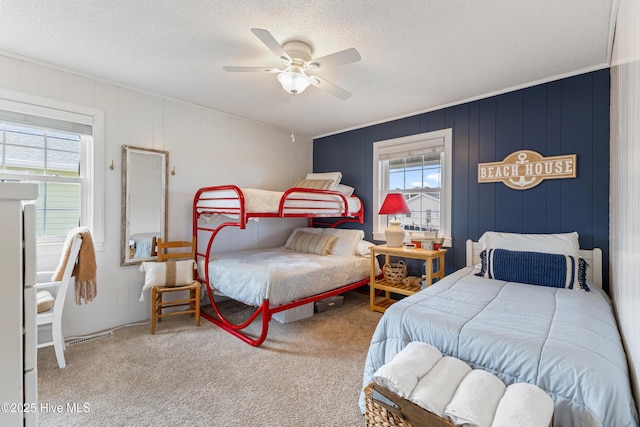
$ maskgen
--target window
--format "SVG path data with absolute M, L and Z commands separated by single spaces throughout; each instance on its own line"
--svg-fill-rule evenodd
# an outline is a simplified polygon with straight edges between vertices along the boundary
M 91 228 L 97 251 L 103 248 L 102 201 L 103 180 L 98 174 L 94 159 L 103 157 L 98 154 L 102 139 L 103 114 L 97 110 L 61 102 L 12 93 L 10 98 L 0 91 L 0 180 L 18 182 L 38 182 L 39 194 L 35 202 L 36 212 L 36 226 L 39 255 L 59 254 L 60 247 L 70 229 L 81 225 Z
M 36 230 L 38 241 L 63 240 L 69 230 L 81 224 L 81 215 L 86 209 L 82 210 L 82 199 L 84 166 L 81 161 L 83 148 L 87 143 L 87 137 L 76 133 L 62 132 L 46 128 L 27 126 L 0 120 L 0 137 L 1 171 L 3 180 L 39 182 L 39 195 L 36 203 Z
M 403 194 L 411 211 L 411 215 L 401 215 L 397 218 L 408 234 L 417 237 L 445 237 L 445 244 L 451 245 L 451 152 L 452 130 L 447 129 L 395 139 L 382 141 L 374 143 L 373 167 L 374 173 L 374 240 L 384 240 L 384 231 L 390 218 L 386 215 L 378 215 L 378 210 L 388 193 L 395 192 Z

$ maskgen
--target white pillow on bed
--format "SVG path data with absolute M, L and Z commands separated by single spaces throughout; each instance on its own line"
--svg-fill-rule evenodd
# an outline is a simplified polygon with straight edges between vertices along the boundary
M 579 256 L 579 236 L 577 232 L 568 233 L 546 234 L 523 234 L 517 233 L 495 232 L 488 231 L 483 234 L 479 240 L 482 246 L 482 250 L 491 249 L 505 249 L 515 251 L 535 252 Z
M 326 228 L 321 231 L 325 234 L 337 236 L 338 239 L 333 246 L 330 252 L 330 254 L 350 257 L 355 255 L 358 243 L 364 239 L 364 230 L 355 230 L 332 228 Z
M 332 185 L 331 189 L 335 190 L 337 186 L 340 182 L 342 178 L 342 172 L 326 172 L 324 173 L 309 173 L 305 176 L 307 180 L 322 180 L 329 179 L 333 181 L 333 185 Z
M 362 256 L 366 256 L 366 257 L 370 256 L 370 248 L 375 245 L 374 243 L 364 240 L 362 240 L 357 243 L 356 252 L 356 254 Z
M 342 184 L 338 184 L 336 188 L 336 190 L 342 193 L 345 197 L 349 197 L 353 194 L 355 189 L 353 187 L 346 185 Z

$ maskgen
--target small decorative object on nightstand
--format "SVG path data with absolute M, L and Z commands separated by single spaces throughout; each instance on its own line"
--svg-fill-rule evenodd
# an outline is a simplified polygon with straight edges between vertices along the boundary
M 397 283 L 391 283 L 384 277 L 380 279 L 376 278 L 376 255 L 385 255 L 385 260 L 384 265 L 390 265 L 390 256 L 399 257 L 405 259 L 417 259 L 425 261 L 425 285 L 430 286 L 434 279 L 442 279 L 445 274 L 445 259 L 446 249 L 432 250 L 402 247 L 391 247 L 388 245 L 378 245 L 370 248 L 371 265 L 370 276 L 370 311 L 376 311 L 383 312 L 396 301 L 391 296 L 391 294 L 410 295 L 422 290 L 422 281 L 408 280 Z M 376 291 L 385 291 L 380 297 L 376 295 Z
M 411 210 L 407 204 L 403 194 L 399 193 L 389 193 L 386 197 L 379 212 L 380 215 L 387 215 L 410 214 Z M 389 221 L 389 226 L 385 231 L 385 236 L 388 247 L 402 247 L 404 239 L 406 234 L 404 229 L 400 225 L 400 221 L 396 219 Z

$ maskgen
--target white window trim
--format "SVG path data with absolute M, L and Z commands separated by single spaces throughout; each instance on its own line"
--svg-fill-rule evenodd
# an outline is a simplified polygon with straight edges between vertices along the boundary
M 442 187 L 444 192 L 445 200 L 440 209 L 440 231 L 438 237 L 445 237 L 444 245 L 448 247 L 452 246 L 451 229 L 451 222 L 452 212 L 451 208 L 452 196 L 452 128 L 446 129 L 375 142 L 373 146 L 373 202 L 374 206 L 373 219 L 373 240 L 385 241 L 384 230 L 386 226 L 385 215 L 379 215 L 378 211 L 382 203 L 382 190 L 384 177 L 379 172 L 379 158 L 381 154 L 416 149 L 431 145 L 440 145 L 444 139 L 444 153 L 445 157 L 444 168 L 444 173 L 442 177 Z M 410 235 L 420 235 L 420 232 L 411 232 Z
M 90 195 L 85 192 L 82 196 L 89 198 L 82 201 L 87 208 L 86 225 L 91 229 L 94 246 L 96 251 L 104 251 L 104 111 L 91 107 L 0 88 L 0 109 L 70 121 L 92 125 L 93 141 L 93 149 L 84 151 L 83 155 L 89 157 L 85 163 L 87 167 L 86 176 L 86 188 L 91 188 Z M 59 257 L 62 247 L 62 243 L 39 243 L 38 248 L 38 255 L 47 256 L 55 255 Z

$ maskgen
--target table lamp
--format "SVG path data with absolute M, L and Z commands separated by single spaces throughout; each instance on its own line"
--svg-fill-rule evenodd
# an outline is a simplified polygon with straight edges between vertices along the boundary
M 380 209 L 379 214 L 384 215 L 389 215 L 410 214 L 411 210 L 407 204 L 403 194 L 399 193 L 389 193 L 386 197 Z M 400 222 L 397 218 L 389 221 L 389 226 L 385 231 L 385 236 L 388 247 L 401 247 L 403 243 L 406 234 L 404 229 L 400 226 Z

